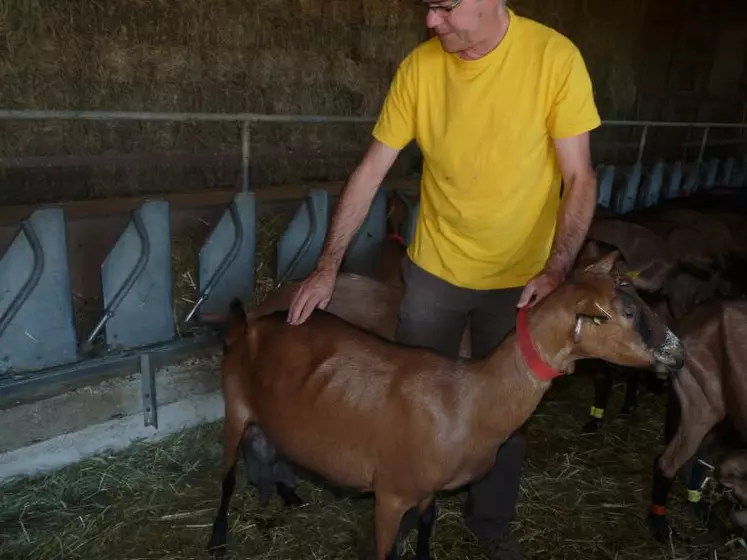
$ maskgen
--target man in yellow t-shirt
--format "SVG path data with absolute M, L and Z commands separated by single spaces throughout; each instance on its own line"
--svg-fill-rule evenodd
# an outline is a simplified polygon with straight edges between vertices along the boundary
M 415 139 L 425 159 L 421 184 L 421 202 L 416 231 L 402 266 L 404 292 L 399 312 L 396 338 L 403 343 L 430 347 L 448 356 L 457 357 L 463 330 L 470 327 L 473 357 L 481 358 L 490 352 L 514 326 L 515 308 L 535 304 L 563 282 L 584 240 L 595 209 L 596 182 L 589 155 L 589 132 L 601 124 L 594 100 L 591 81 L 579 50 L 564 36 L 507 8 L 504 0 L 425 0 L 426 22 L 435 36 L 415 48 L 399 65 L 374 130 L 370 148 L 344 188 L 316 269 L 298 288 L 287 317 L 291 324 L 303 323 L 315 307 L 325 308 L 332 294 L 336 276 L 349 243 L 368 212 L 373 197 L 401 149 Z M 465 519 L 490 558 L 523 558 L 519 545 L 508 534 L 508 524 L 515 511 L 524 454 L 524 439 L 518 431 L 499 449 L 491 472 L 470 486 Z M 427 528 L 432 510 L 421 519 Z

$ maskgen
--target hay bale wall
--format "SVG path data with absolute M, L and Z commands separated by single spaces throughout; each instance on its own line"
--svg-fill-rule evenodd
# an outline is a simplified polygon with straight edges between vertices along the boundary
M 414 0 L 328 0 L 265 0 L 261 2 L 218 0 L 89 2 L 6 0 L 0 11 L 0 106 L 15 108 L 294 113 L 376 116 L 396 66 L 406 53 L 426 36 L 422 10 Z M 745 8 L 739 0 L 648 2 L 641 0 L 511 0 L 511 5 L 520 13 L 556 27 L 577 43 L 587 58 L 603 117 L 683 120 L 743 120 L 745 109 Z M 238 127 L 230 124 L 51 122 L 0 122 L 0 158 L 22 158 L 0 162 L 0 204 L 16 204 L 236 186 L 240 180 Z M 252 178 L 254 186 L 345 178 L 366 145 L 371 125 L 257 125 L 252 128 Z M 109 156 L 91 166 L 91 159 L 67 160 L 39 169 L 31 156 Z M 394 172 L 399 177 L 418 170 L 416 151 L 401 160 Z

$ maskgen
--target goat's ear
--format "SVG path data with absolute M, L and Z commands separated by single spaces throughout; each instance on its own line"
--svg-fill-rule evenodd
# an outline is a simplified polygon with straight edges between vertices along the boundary
M 635 288 L 646 292 L 656 292 L 662 288 L 667 277 L 672 268 L 671 264 L 662 260 L 656 259 L 638 268 L 624 271 L 632 281 Z
M 598 261 L 603 254 L 603 251 L 597 242 L 593 240 L 586 240 L 581 248 L 574 264 L 574 268 L 583 270 L 584 269 Z
M 616 262 L 620 256 L 620 250 L 613 250 L 605 256 L 585 268 L 585 271 L 603 275 L 609 275 L 613 269 Z

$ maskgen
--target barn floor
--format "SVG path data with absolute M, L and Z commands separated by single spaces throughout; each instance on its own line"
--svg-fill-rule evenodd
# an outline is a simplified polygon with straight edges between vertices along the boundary
M 747 557 L 747 550 L 722 529 L 706 531 L 683 514 L 683 486 L 677 482 L 670 505 L 671 517 L 677 528 L 694 542 L 687 545 L 677 541 L 672 548 L 659 546 L 648 534 L 643 520 L 648 503 L 650 465 L 659 445 L 663 401 L 644 392 L 636 421 L 616 417 L 623 391 L 617 385 L 610 405 L 610 420 L 601 434 L 585 435 L 580 433 L 592 396 L 591 378 L 581 374 L 556 382 L 527 426 L 529 444 L 526 468 L 515 531 L 531 558 L 589 560 L 614 559 L 721 559 Z M 3 489 L 0 495 L 0 557 L 46 560 L 84 558 L 131 559 L 151 558 L 172 559 L 207 558 L 205 548 L 220 495 L 221 422 L 174 435 L 159 444 L 137 445 L 120 454 L 92 458 L 47 477 L 29 479 Z M 232 558 L 268 559 L 354 559 L 357 544 L 372 524 L 372 499 L 336 498 L 327 490 L 304 481 L 300 494 L 310 502 L 298 511 L 283 510 L 276 498 L 265 510 L 257 509 L 254 490 L 246 487 L 241 473 L 230 511 Z M 434 558 L 482 559 L 462 523 L 461 497 L 442 497 L 432 547 Z M 409 555 L 415 540 L 412 536 L 407 543 Z M 717 557 L 708 551 L 718 548 Z

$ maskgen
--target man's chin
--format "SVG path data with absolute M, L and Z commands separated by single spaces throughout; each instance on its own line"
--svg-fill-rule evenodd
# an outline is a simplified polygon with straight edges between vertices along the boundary
M 460 46 L 459 41 L 455 40 L 455 38 L 448 36 L 438 36 L 442 49 L 446 52 L 452 53 L 460 51 Z

